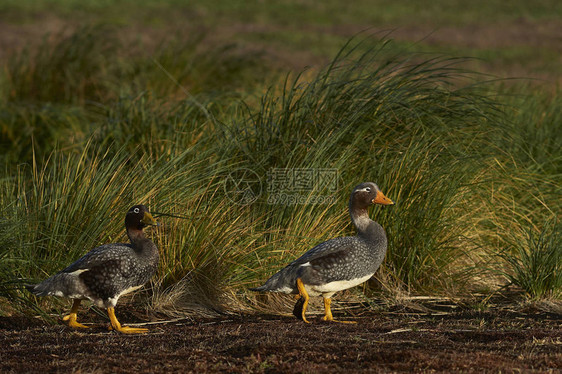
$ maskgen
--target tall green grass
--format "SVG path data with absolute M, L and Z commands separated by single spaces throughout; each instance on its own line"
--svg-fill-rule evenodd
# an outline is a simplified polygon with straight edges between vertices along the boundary
M 79 102 L 92 101 L 97 102 L 114 99 L 119 83 L 117 77 L 125 74 L 125 65 L 118 60 L 117 52 L 120 48 L 119 41 L 112 32 L 110 28 L 100 26 L 94 27 L 89 26 L 69 35 L 58 35 L 53 37 L 54 41 L 50 41 L 47 37 L 35 50 L 26 49 L 8 59 L 6 67 L 7 100 L 15 102 L 21 101 L 30 102 Z
M 519 232 L 515 232 L 511 235 L 501 234 L 506 236 L 505 240 L 509 243 L 509 247 L 503 249 L 499 254 L 507 266 L 502 272 L 511 283 L 521 288 L 531 299 L 554 298 L 559 298 L 562 291 L 562 247 L 561 228 L 559 222 L 551 221 L 544 226 L 539 233 L 530 228 L 524 236 Z
M 94 73 L 69 59 L 69 80 L 59 86 L 56 64 L 65 65 L 70 49 L 77 62 L 88 58 L 88 52 L 72 45 L 83 37 L 91 43 L 99 43 L 87 33 L 40 47 L 56 55 L 33 61 L 19 56 L 20 65 L 6 68 L 11 95 L 5 96 L 2 105 L 11 109 L 2 116 L 2 140 L 13 145 L 3 156 L 0 177 L 0 259 L 0 296 L 25 295 L 10 283 L 39 280 L 60 269 L 99 244 L 126 240 L 122 217 L 131 204 L 144 203 L 153 211 L 181 215 L 186 219 L 161 216 L 162 227 L 149 231 L 161 254 L 159 271 L 144 302 L 153 311 L 175 314 L 204 309 L 244 308 L 252 304 L 253 294 L 246 291 L 322 240 L 355 233 L 346 211 L 350 191 L 357 183 L 374 180 L 397 205 L 389 208 L 375 207 L 370 214 L 388 230 L 389 246 L 382 278 L 387 293 L 464 294 L 483 284 L 496 285 L 498 270 L 522 279 L 535 268 L 525 265 L 524 250 L 511 252 L 488 273 L 489 262 L 507 242 L 501 232 L 525 223 L 533 225 L 559 213 L 559 151 L 555 147 L 559 101 L 542 100 L 516 111 L 507 97 L 498 99 L 491 84 L 480 84 L 482 77 L 462 69 L 462 59 L 411 53 L 395 47 L 391 41 L 364 37 L 350 40 L 326 68 L 288 75 L 279 82 L 277 72 L 257 69 L 236 50 L 220 50 L 209 60 L 198 61 L 201 39 L 196 39 L 186 51 L 173 42 L 159 50 L 158 64 L 140 52 L 130 60 L 91 60 L 102 69 Z M 298 193 L 308 204 L 271 204 L 267 173 L 276 168 L 317 170 L 330 168 L 338 172 L 338 188 L 331 192 L 318 186 Z M 239 204 L 231 199 L 227 177 L 241 167 L 253 171 L 262 185 L 261 194 L 252 204 Z M 543 126 L 537 136 L 526 122 L 538 123 L 533 113 L 542 110 Z M 48 79 L 41 93 L 27 91 L 26 84 Z M 314 196 L 333 196 L 332 203 L 312 204 Z M 27 299 L 44 307 L 60 307 L 50 300 Z M 547 295 L 559 295 L 559 285 L 555 282 Z M 121 72 L 132 80 L 122 82 L 115 71 Z M 189 82 L 195 71 L 201 73 L 198 82 Z M 104 51 L 105 40 L 90 49 Z M 116 43 L 115 56 L 126 55 Z M 259 87 L 260 79 L 269 82 L 267 87 Z M 80 90 L 86 83 L 97 89 Z M 536 297 L 547 294 L 528 289 Z M 548 244 L 547 252 L 559 247 Z M 250 70 L 259 75 L 247 78 Z
M 204 126 L 202 119 L 212 122 L 215 112 L 228 111 L 233 99 L 253 92 L 264 69 L 260 53 L 239 48 L 234 44 L 207 45 L 203 31 L 189 33 L 184 39 L 170 38 L 161 42 L 146 43 L 122 36 L 117 26 L 99 25 L 88 25 L 69 33 L 62 33 L 46 36 L 41 44 L 28 46 L 7 56 L 0 77 L 0 145 L 11 151 L 0 155 L 8 163 L 30 163 L 34 153 L 38 163 L 56 148 L 80 150 L 93 135 L 96 143 L 108 143 L 131 144 L 131 150 L 139 140 L 147 147 L 165 147 L 185 144 L 169 140 L 178 136 L 183 137 L 186 143 L 194 142 Z
M 223 137 L 228 154 L 251 161 L 253 168 L 261 173 L 272 167 L 335 167 L 340 171 L 342 180 L 341 204 L 331 211 L 344 211 L 349 191 L 358 181 L 375 180 L 397 203 L 395 208 L 378 213 L 377 219 L 389 230 L 390 246 L 388 265 L 401 287 L 415 291 L 454 288 L 455 278 L 464 272 L 449 266 L 464 253 L 456 238 L 463 235 L 468 225 L 449 214 L 467 192 L 467 186 L 482 169 L 492 150 L 485 141 L 488 134 L 501 129 L 499 106 L 476 87 L 456 87 L 459 82 L 470 82 L 471 74 L 456 66 L 461 60 L 444 57 L 426 57 L 402 52 L 397 53 L 386 43 L 370 45 L 365 40 L 357 42 L 352 40 L 328 67 L 312 77 L 299 76 L 286 80 L 279 95 L 271 90 L 263 97 L 258 110 L 247 114 L 247 120 L 233 123 Z M 348 227 L 348 218 L 344 215 L 338 227 Z M 294 217 L 289 216 L 280 226 L 289 226 Z M 300 248 L 292 256 L 298 255 L 308 248 Z M 340 232 L 335 226 L 330 232 Z
M 168 212 L 173 211 L 198 219 L 196 208 L 208 209 L 207 204 L 215 205 L 205 194 L 217 188 L 217 175 L 223 170 L 220 162 L 208 162 L 213 159 L 208 153 L 186 149 L 181 153 L 168 158 L 152 159 L 139 148 L 136 155 L 118 149 L 114 152 L 88 145 L 81 153 L 56 152 L 40 166 L 36 163 L 22 170 L 11 179 L 5 179 L 1 182 L 4 192 L 0 204 L 3 218 L 3 231 L 11 234 L 2 236 L 2 250 L 3 266 L 0 276 L 4 282 L 14 279 L 37 281 L 59 270 L 94 247 L 109 242 L 127 241 L 123 225 L 124 213 L 132 204 L 143 203 L 156 211 Z M 187 270 L 176 262 L 186 258 L 176 258 L 176 251 L 184 251 L 188 257 L 195 257 L 190 252 L 199 253 L 200 247 L 192 248 L 186 243 L 176 242 L 161 249 L 163 264 L 173 263 L 162 271 L 173 282 L 192 269 Z M 168 222 L 163 218 L 163 232 L 157 236 L 166 243 Z M 186 221 L 179 231 L 184 233 L 191 223 Z M 188 266 L 197 260 L 181 262 Z M 4 295 L 10 291 L 8 287 L 3 290 Z

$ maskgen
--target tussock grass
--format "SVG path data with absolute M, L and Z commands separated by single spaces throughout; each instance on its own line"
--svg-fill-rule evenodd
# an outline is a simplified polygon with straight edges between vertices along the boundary
M 84 123 L 91 121 L 91 117 L 82 108 L 76 107 L 67 107 L 56 104 L 34 105 L 29 105 L 25 103 L 9 103 L 1 106 L 0 121 L 0 146 L 9 151 L 0 154 L 0 158 L 5 165 L 16 165 L 26 163 L 31 164 L 35 155 L 37 159 L 43 160 L 56 148 L 68 150 L 77 148 L 77 145 L 84 141 L 87 135 L 84 128 Z
M 154 209 L 155 200 L 159 201 L 158 208 L 169 211 L 170 204 L 183 200 L 185 195 L 198 196 L 197 190 L 213 183 L 214 173 L 220 172 L 220 164 L 215 164 L 213 169 L 208 168 L 208 155 L 188 149 L 172 158 L 155 160 L 141 154 L 131 162 L 134 155 L 118 150 L 111 152 L 88 145 L 82 153 L 66 154 L 57 151 L 41 166 L 34 164 L 26 171 L 24 167 L 13 180 L 3 180 L 7 193 L 2 195 L 2 216 L 8 217 L 4 225 L 10 236 L 3 237 L 2 254 L 5 262 L 19 265 L 3 268 L 2 280 L 17 279 L 39 280 L 59 270 L 92 248 L 108 242 L 126 241 L 123 225 L 124 214 L 131 205 L 141 202 Z
M 562 241 L 560 236 L 562 232 L 560 223 L 553 220 L 545 224 L 542 230 L 537 232 L 530 228 L 525 234 L 518 232 L 502 235 L 509 246 L 498 254 L 505 262 L 508 268 L 501 271 L 511 283 L 522 288 L 531 299 L 559 298 L 562 288 Z
M 123 66 L 115 62 L 117 52 L 119 48 L 119 42 L 110 28 L 102 26 L 87 26 L 69 35 L 60 34 L 54 36 L 52 42 L 48 38 L 35 50 L 26 49 L 10 58 L 5 68 L 7 86 L 8 84 L 7 100 L 14 102 L 22 101 L 41 102 L 62 102 L 66 103 L 92 101 L 97 102 L 114 99 L 118 82 L 116 78 L 124 73 Z
M 379 287 L 372 282 L 364 289 L 371 295 L 383 292 L 387 298 L 406 294 L 463 295 L 485 285 L 501 286 L 506 279 L 523 287 L 533 297 L 559 297 L 560 283 L 543 275 L 558 268 L 541 265 L 543 285 L 522 286 L 538 272 L 535 264 L 556 261 L 558 235 L 548 234 L 528 239 L 523 247 L 510 246 L 504 233 L 515 227 L 534 227 L 546 217 L 559 216 L 560 154 L 556 147 L 559 100 L 538 99 L 522 106 L 503 98 L 500 102 L 491 85 L 475 84 L 482 78 L 461 68 L 462 59 L 410 53 L 396 48 L 390 40 L 352 39 L 326 68 L 276 79 L 278 73 L 253 70 L 265 76 L 246 78 L 256 60 L 233 47 L 200 60 L 202 38 L 191 39 L 188 49 L 172 43 L 159 50 L 155 64 L 136 52 L 133 59 L 108 61 L 106 41 L 89 48 L 100 53 L 85 65 L 91 50 L 83 51 L 72 43 L 98 43 L 91 32 L 80 31 L 58 43 L 41 46 L 35 63 L 19 55 L 21 66 L 6 69 L 11 87 L 10 110 L 1 116 L 2 140 L 15 144 L 2 159 L 4 166 L 0 175 L 0 259 L 0 295 L 25 298 L 13 304 L 60 308 L 56 301 L 33 299 L 9 284 L 14 280 L 28 281 L 43 279 L 101 243 L 124 241 L 123 214 L 132 204 L 145 203 L 153 211 L 184 216 L 185 220 L 161 215 L 162 226 L 148 232 L 161 250 L 160 269 L 149 290 L 137 299 L 153 312 L 178 316 L 196 313 L 287 306 L 291 298 L 260 298 L 246 291 L 321 241 L 338 236 L 354 234 L 347 211 L 349 193 L 357 183 L 374 180 L 397 205 L 390 208 L 374 208 L 371 215 L 388 230 L 389 248 Z M 275 192 L 267 174 L 276 168 L 337 170 L 337 189 L 330 190 L 321 186 L 295 192 L 301 199 L 298 204 L 274 203 L 267 199 Z M 232 200 L 227 182 L 229 174 L 244 167 L 258 175 L 262 193 L 252 204 L 239 204 Z M 26 86 L 49 79 L 42 92 L 28 92 Z M 271 86 L 260 93 L 256 83 L 267 78 Z M 67 70 L 68 83 L 58 84 L 58 72 Z M 314 203 L 317 196 L 331 197 L 323 203 Z M 119 73 L 132 79 L 120 85 Z M 540 248 L 540 257 L 533 257 L 531 248 Z M 542 130 L 536 135 L 530 123 Z
M 248 88 L 257 83 L 255 73 L 263 70 L 262 55 L 256 51 L 244 50 L 233 44 L 207 45 L 205 32 L 200 31 L 187 33 L 183 39 L 169 38 L 155 46 L 144 44 L 140 41 L 123 38 L 115 26 L 99 24 L 81 27 L 71 33 L 67 32 L 46 36 L 44 42 L 34 49 L 25 48 L 20 52 L 10 55 L 4 67 L 4 99 L 10 102 L 43 103 L 71 103 L 83 106 L 111 103 L 125 95 L 135 96 L 146 90 L 156 95 L 185 96 L 186 90 L 193 94 L 215 91 L 232 93 L 238 87 Z
M 464 234 L 467 225 L 460 223 L 448 212 L 453 210 L 473 178 L 482 168 L 490 150 L 484 141 L 492 121 L 499 121 L 499 107 L 475 87 L 459 88 L 454 84 L 468 79 L 470 74 L 454 66 L 458 60 L 441 57 L 419 60 L 423 56 L 404 54 L 393 54 L 387 42 L 366 49 L 364 41 L 351 41 L 328 67 L 306 82 L 301 76 L 286 80 L 279 98 L 270 91 L 264 96 L 257 111 L 248 113 L 246 122 L 234 123 L 229 133 L 228 153 L 251 159 L 260 171 L 273 167 L 336 167 L 341 171 L 342 189 L 337 198 L 345 203 L 330 211 L 345 212 L 349 191 L 358 181 L 375 180 L 397 203 L 395 209 L 381 211 L 377 218 L 389 232 L 390 250 L 387 259 L 394 275 L 409 291 L 439 290 L 452 286 L 457 271 L 448 266 L 464 253 L 456 238 Z M 330 233 L 339 233 L 342 227 L 349 227 L 347 215 L 341 215 L 342 219 L 329 229 Z M 283 225 L 291 225 L 293 217 Z

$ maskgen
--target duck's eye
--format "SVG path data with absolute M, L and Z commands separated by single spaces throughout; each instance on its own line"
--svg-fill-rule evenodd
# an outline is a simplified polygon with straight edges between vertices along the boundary
M 371 188 L 370 187 L 366 187 L 365 190 L 366 192 L 370 193 L 371 192 Z
M 140 209 L 138 208 L 134 208 L 133 212 L 134 210 L 134 213 L 139 213 L 140 211 Z

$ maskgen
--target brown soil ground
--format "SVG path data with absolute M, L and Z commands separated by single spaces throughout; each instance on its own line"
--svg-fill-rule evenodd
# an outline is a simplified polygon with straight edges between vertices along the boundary
M 37 319 L 20 317 L 0 318 L 0 373 L 102 372 L 125 373 L 174 372 L 285 373 L 318 372 L 523 372 L 525 373 L 562 372 L 562 315 L 541 312 L 527 313 L 506 310 L 484 311 L 465 310 L 451 313 L 424 314 L 401 311 L 373 313 L 354 318 L 355 324 L 328 323 L 320 321 L 318 316 L 310 316 L 311 324 L 307 325 L 293 317 L 260 315 L 232 316 L 209 320 L 189 320 L 152 324 L 149 333 L 141 335 L 126 335 L 108 331 L 102 319 L 88 330 L 73 330 L 63 325 L 49 325 Z M 136 320 L 133 314 L 121 311 L 120 315 L 122 322 Z M 83 323 L 93 316 L 91 312 L 79 315 Z

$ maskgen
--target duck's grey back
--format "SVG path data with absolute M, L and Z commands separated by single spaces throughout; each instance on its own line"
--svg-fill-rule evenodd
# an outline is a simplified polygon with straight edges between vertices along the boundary
M 100 246 L 94 249 L 58 273 L 29 289 L 35 294 L 39 296 L 55 295 L 71 298 L 87 298 L 99 302 L 113 297 L 128 289 L 145 284 L 157 270 L 158 254 L 155 244 L 153 253 L 140 257 L 131 244 L 117 243 Z
M 358 236 L 335 238 L 322 243 L 313 248 L 275 274 L 262 286 L 253 290 L 261 291 L 296 292 L 296 279 L 300 277 L 305 284 L 314 285 L 319 285 L 337 281 L 341 281 L 359 278 L 374 274 L 383 261 L 386 251 L 387 243 L 386 236 L 381 226 L 373 222 L 379 228 L 374 228 L 378 233 L 379 237 L 375 241 Z

